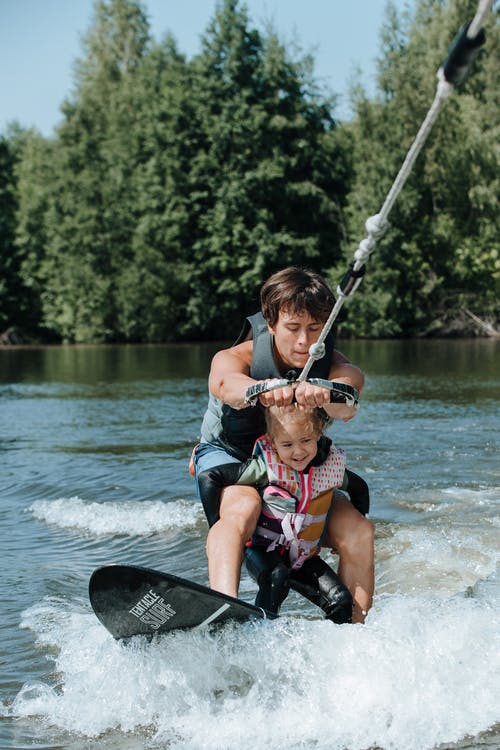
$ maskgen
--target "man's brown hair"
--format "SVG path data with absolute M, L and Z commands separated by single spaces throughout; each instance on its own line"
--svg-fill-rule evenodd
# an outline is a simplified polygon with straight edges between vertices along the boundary
M 334 295 L 322 277 L 315 272 L 297 267 L 287 267 L 271 276 L 262 286 L 260 297 L 262 314 L 269 326 L 276 326 L 280 311 L 285 311 L 290 314 L 298 314 L 307 312 L 314 321 L 326 322 L 335 303 Z

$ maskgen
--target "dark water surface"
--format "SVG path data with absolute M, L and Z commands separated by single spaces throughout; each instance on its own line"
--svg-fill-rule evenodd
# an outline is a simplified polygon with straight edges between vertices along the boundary
M 144 565 L 207 583 L 204 542 L 207 528 L 187 466 L 205 405 L 208 367 L 217 345 L 10 348 L 0 349 L 0 514 L 3 572 L 0 582 L 1 630 L 1 704 L 0 747 L 9 750 L 31 747 L 55 750 L 168 748 L 209 749 L 256 748 L 337 750 L 463 748 L 499 748 L 499 619 L 498 554 L 500 342 L 480 341 L 345 342 L 340 348 L 366 371 L 367 382 L 358 416 L 349 423 L 334 423 L 330 434 L 347 452 L 348 464 L 369 481 L 377 533 L 376 598 L 366 626 L 335 626 L 321 619 L 317 610 L 292 593 L 278 621 L 199 633 L 180 633 L 147 645 L 139 639 L 127 647 L 112 640 L 93 615 L 87 600 L 87 581 L 94 567 L 119 561 Z M 251 602 L 256 585 L 243 573 L 241 596 Z

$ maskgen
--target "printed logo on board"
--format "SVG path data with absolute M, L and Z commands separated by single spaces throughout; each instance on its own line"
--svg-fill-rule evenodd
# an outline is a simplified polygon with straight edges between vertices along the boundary
M 158 629 L 169 620 L 176 615 L 176 612 L 170 604 L 166 602 L 161 596 L 150 589 L 150 591 L 139 600 L 129 611 L 129 612 L 141 621 L 149 626 L 154 630 Z

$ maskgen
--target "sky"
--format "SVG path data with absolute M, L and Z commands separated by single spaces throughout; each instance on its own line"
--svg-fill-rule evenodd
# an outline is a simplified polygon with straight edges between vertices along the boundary
M 91 24 L 94 0 L 0 0 L 0 133 L 4 133 L 8 122 L 17 121 L 24 127 L 36 127 L 44 136 L 50 136 L 61 119 L 60 105 L 71 92 L 73 83 L 73 63 L 81 54 L 81 38 Z M 252 25 L 263 31 L 270 20 L 283 42 L 297 42 L 303 51 L 314 55 L 316 78 L 339 97 L 335 115 L 341 119 L 349 118 L 348 90 L 356 70 L 368 93 L 375 89 L 375 66 L 387 0 L 248 0 L 244 0 Z M 201 51 L 200 38 L 214 14 L 217 0 L 142 0 L 150 22 L 151 35 L 160 41 L 168 30 L 175 37 L 179 50 L 189 58 Z M 416 0 L 393 0 L 399 10 L 414 8 Z

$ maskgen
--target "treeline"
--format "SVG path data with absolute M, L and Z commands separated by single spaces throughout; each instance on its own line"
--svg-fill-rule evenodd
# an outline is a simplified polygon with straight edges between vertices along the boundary
M 419 0 L 413 16 L 399 17 L 389 4 L 382 34 L 377 95 L 370 99 L 359 86 L 353 92 L 354 119 L 344 124 L 334 121 L 335 100 L 317 86 L 312 58 L 292 53 L 273 32 L 256 30 L 240 0 L 221 1 L 202 39 L 200 53 L 188 61 L 169 34 L 161 42 L 151 39 L 146 13 L 138 0 L 98 0 L 75 72 L 74 88 L 62 107 L 62 121 L 51 139 L 13 124 L 0 139 L 0 332 L 13 327 L 26 340 L 89 342 L 229 339 L 237 333 L 243 316 L 257 309 L 260 284 L 271 272 L 293 263 L 323 272 L 336 287 L 364 233 L 364 220 L 378 211 L 433 98 L 437 70 L 457 29 L 475 14 L 475 0 L 456 0 L 446 7 L 438 0 Z M 370 263 L 364 282 L 342 312 L 341 334 L 357 336 L 402 336 L 471 333 L 477 321 L 494 325 L 499 265 L 499 30 L 492 17 L 487 29 L 487 43 L 460 92 L 451 98 L 392 213 L 390 227 Z

